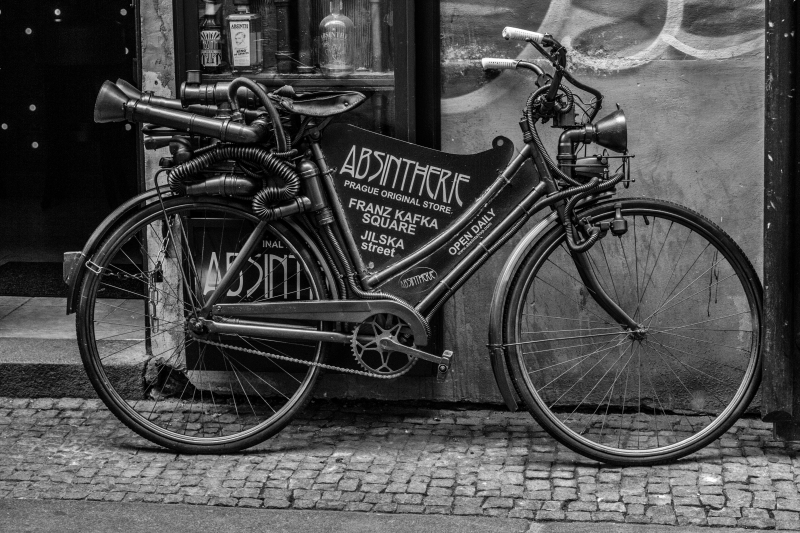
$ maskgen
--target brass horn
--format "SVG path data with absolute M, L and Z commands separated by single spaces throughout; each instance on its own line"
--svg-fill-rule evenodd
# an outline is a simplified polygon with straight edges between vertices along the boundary
M 192 133 L 196 133 L 220 139 L 224 141 L 250 144 L 259 142 L 268 131 L 266 120 L 256 119 L 248 125 L 237 122 L 229 118 L 220 119 L 202 116 L 196 113 L 154 105 L 138 98 L 129 98 L 121 88 L 107 80 L 100 89 L 95 105 L 94 118 L 96 122 L 117 122 L 127 120 L 134 122 L 147 122 Z M 180 100 L 173 101 L 180 106 Z
M 134 86 L 121 78 L 118 78 L 115 84 L 119 89 L 123 91 L 129 98 L 134 98 L 138 99 L 142 97 L 142 92 Z
M 593 127 L 594 131 L 594 141 L 599 145 L 614 151 L 623 153 L 627 151 L 627 128 L 625 115 L 622 109 L 618 109 L 595 123 Z
M 118 122 L 126 120 L 125 111 L 125 106 L 130 99 L 122 90 L 110 81 L 105 81 L 100 90 L 97 97 L 94 110 L 94 121 L 98 123 L 114 122 Z

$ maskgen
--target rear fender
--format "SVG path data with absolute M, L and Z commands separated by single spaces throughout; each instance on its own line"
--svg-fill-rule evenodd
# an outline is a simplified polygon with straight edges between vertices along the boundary
M 68 287 L 67 305 L 66 314 L 71 314 L 76 311 L 78 302 L 78 280 L 82 279 L 84 272 L 87 268 L 87 259 L 92 257 L 100 244 L 105 238 L 117 225 L 123 219 L 131 212 L 137 209 L 143 204 L 158 197 L 159 193 L 166 198 L 172 195 L 168 186 L 160 186 L 133 197 L 121 205 L 104 219 L 94 231 L 80 252 L 65 252 L 64 257 L 64 280 Z
M 119 222 L 151 200 L 158 198 L 159 190 L 153 189 L 128 200 L 108 216 L 95 230 L 81 252 L 65 252 L 64 257 L 63 269 L 64 281 L 68 285 L 67 314 L 71 314 L 77 311 L 79 293 L 78 281 L 83 277 L 85 270 L 89 269 L 91 265 L 87 265 L 87 260 L 93 256 L 102 242 L 117 226 Z M 313 254 L 322 267 L 331 287 L 331 299 L 339 299 L 343 297 L 338 292 L 331 266 L 325 261 L 324 256 L 306 230 L 299 225 L 296 220 L 289 218 L 282 221 L 295 232 L 307 243 Z M 163 198 L 171 198 L 172 194 L 167 186 L 161 186 L 161 193 Z

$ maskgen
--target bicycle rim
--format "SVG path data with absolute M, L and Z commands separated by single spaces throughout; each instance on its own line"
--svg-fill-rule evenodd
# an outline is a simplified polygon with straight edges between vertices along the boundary
M 77 321 L 79 342 L 86 369 L 100 397 L 124 423 L 149 440 L 180 451 L 192 453 L 216 453 L 243 449 L 264 440 L 284 427 L 308 399 L 319 372 L 317 368 L 208 344 L 204 340 L 320 363 L 324 357 L 323 343 L 226 335 L 191 336 L 186 326 L 215 288 L 259 220 L 231 202 L 176 198 L 146 207 L 122 224 L 103 244 L 93 259 L 97 273 L 88 272 L 83 282 Z M 269 224 L 260 245 L 219 303 L 321 299 L 327 297 L 326 281 L 304 243 L 282 223 Z M 304 322 L 306 326 L 320 328 L 322 324 Z
M 595 302 L 573 263 L 560 227 L 552 231 L 540 241 L 523 264 L 514 283 L 507 312 L 506 331 L 510 366 L 517 390 L 536 419 L 562 443 L 580 453 L 602 461 L 623 464 L 652 464 L 676 459 L 709 444 L 731 426 L 746 408 L 757 388 L 760 376 L 760 331 L 761 289 L 751 265 L 736 244 L 717 226 L 692 211 L 667 202 L 641 199 L 621 201 L 622 213 L 629 225 L 626 233 L 618 237 L 609 234 L 587 252 L 588 261 L 603 290 L 641 326 L 638 332 L 625 331 Z M 582 212 L 596 223 L 614 218 L 614 207 L 607 205 Z

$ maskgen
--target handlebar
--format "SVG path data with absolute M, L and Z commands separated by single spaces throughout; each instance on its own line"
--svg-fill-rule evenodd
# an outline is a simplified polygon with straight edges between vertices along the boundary
M 542 44 L 546 37 L 546 34 L 526 30 L 512 27 L 505 27 L 502 32 L 502 37 L 507 40 L 516 40 L 534 42 L 538 44 Z
M 481 64 L 483 69 L 498 69 L 496 70 L 505 69 L 516 69 L 521 61 L 503 58 L 481 58 Z
M 550 61 L 555 70 L 553 76 L 546 75 L 540 67 L 527 61 L 513 59 L 495 58 L 482 58 L 481 63 L 483 69 L 517 69 L 522 68 L 534 71 L 540 77 L 536 84 L 540 86 L 544 76 L 549 78 L 550 87 L 544 98 L 547 107 L 551 107 L 555 101 L 562 82 L 562 78 L 568 81 L 577 88 L 591 93 L 596 99 L 588 116 L 588 121 L 591 122 L 597 114 L 602 106 L 603 95 L 597 90 L 577 80 L 566 70 L 566 50 L 552 35 L 511 27 L 505 27 L 502 32 L 502 36 L 507 40 L 511 39 L 528 42 Z M 550 48 L 550 52 L 545 51 L 545 47 Z
M 532 63 L 526 61 L 520 60 L 501 58 L 481 58 L 481 64 L 483 69 L 493 69 L 497 70 L 508 69 L 517 69 L 521 68 L 534 71 L 539 76 L 544 75 L 544 71 L 538 66 Z

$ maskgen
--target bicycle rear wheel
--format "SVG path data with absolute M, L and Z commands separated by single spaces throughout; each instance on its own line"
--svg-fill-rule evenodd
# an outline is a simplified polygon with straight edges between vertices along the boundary
M 554 228 L 537 243 L 516 273 L 506 304 L 505 335 L 510 373 L 519 395 L 538 422 L 559 441 L 578 453 L 605 462 L 626 465 L 649 465 L 673 460 L 701 449 L 724 433 L 744 413 L 760 382 L 761 286 L 751 264 L 733 240 L 716 225 L 689 209 L 668 202 L 645 199 L 620 200 L 628 231 L 618 238 L 609 233 L 586 252 L 590 266 L 604 291 L 641 326 L 639 332 L 626 331 L 594 300 L 575 267 L 561 227 Z M 580 213 L 595 223 L 615 217 L 614 204 L 604 204 Z
M 77 332 L 84 366 L 100 398 L 118 418 L 137 433 L 157 444 L 185 453 L 222 453 L 245 449 L 282 430 L 309 399 L 320 368 L 252 353 L 256 351 L 316 363 L 324 361 L 324 343 L 227 335 L 196 336 L 187 331 L 188 320 L 196 315 L 259 222 L 249 211 L 233 201 L 179 197 L 150 204 L 127 218 L 100 246 L 80 285 L 80 302 L 77 312 Z M 311 253 L 305 241 L 286 225 L 276 221 L 268 225 L 261 242 L 220 303 L 321 299 L 328 298 L 328 281 L 318 265 L 325 264 Z M 320 329 L 324 324 L 304 321 L 303 325 Z

